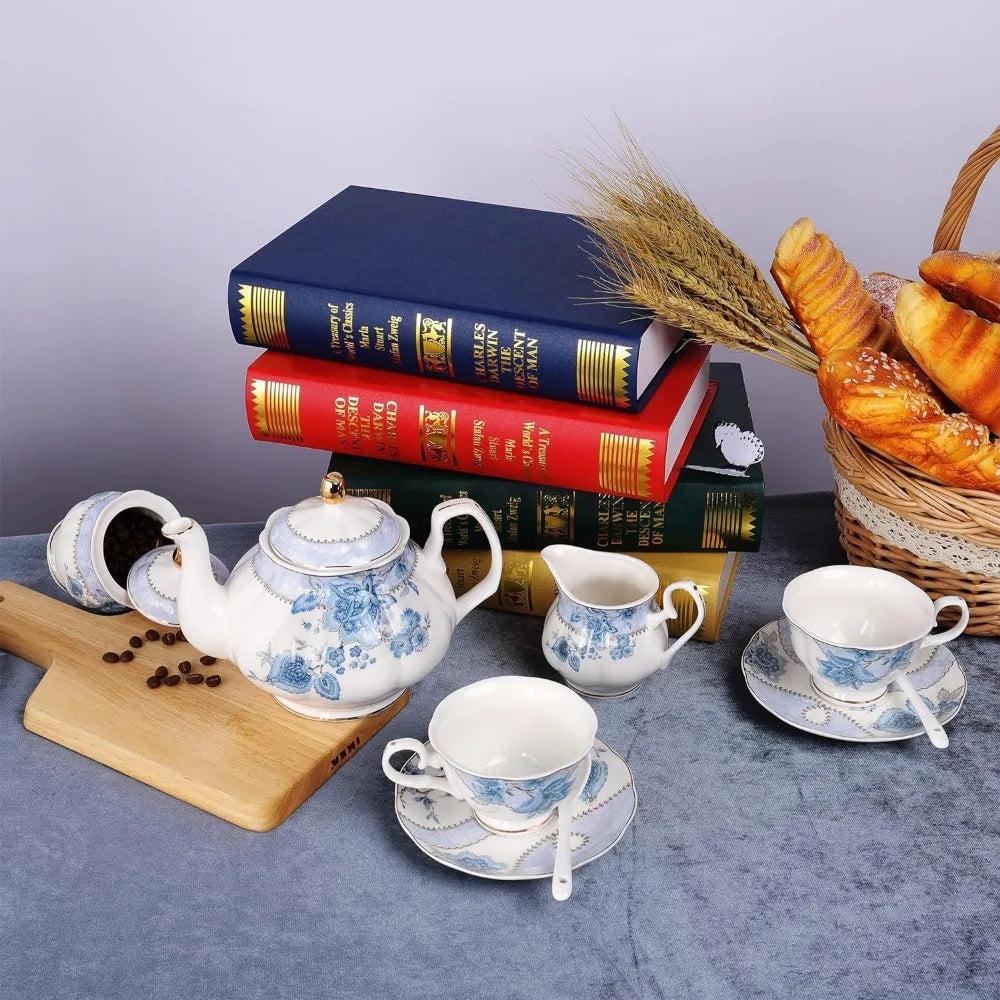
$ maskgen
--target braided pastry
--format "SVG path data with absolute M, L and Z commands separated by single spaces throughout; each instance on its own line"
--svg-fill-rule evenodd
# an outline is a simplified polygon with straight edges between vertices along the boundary
M 1000 444 L 991 440 L 988 428 L 965 413 L 948 414 L 936 389 L 916 366 L 890 358 L 885 353 L 863 346 L 831 352 L 821 364 L 817 376 L 819 389 L 826 406 L 838 423 L 860 440 L 885 453 L 910 464 L 943 483 L 960 488 L 1000 492 Z
M 960 251 L 948 251 L 936 252 L 922 262 L 919 268 L 919 274 L 924 281 L 938 289 L 945 298 L 995 323 L 1000 322 L 1000 263 L 986 257 Z
M 906 352 L 891 323 L 881 317 L 878 306 L 863 286 L 860 276 L 826 234 L 818 234 L 811 219 L 801 218 L 783 234 L 776 249 L 771 273 L 818 357 L 822 359 L 833 350 L 864 345 L 906 359 Z

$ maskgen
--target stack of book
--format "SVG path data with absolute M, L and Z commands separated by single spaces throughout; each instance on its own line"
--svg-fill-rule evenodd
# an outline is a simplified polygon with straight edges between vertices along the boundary
M 554 582 L 538 552 L 552 541 L 629 552 L 650 563 L 664 581 L 694 579 L 709 609 L 700 638 L 717 638 L 740 551 L 758 548 L 764 489 L 759 464 L 740 477 L 684 468 L 726 466 L 715 444 L 715 427 L 724 421 L 752 429 L 740 365 L 708 363 L 708 348 L 687 339 L 681 331 L 597 298 L 586 232 L 572 216 L 350 186 L 232 270 L 228 308 L 238 342 L 268 349 L 247 369 L 245 410 L 255 438 L 331 451 L 330 466 L 343 473 L 352 493 L 382 498 L 409 522 L 416 541 L 424 540 L 432 508 L 444 499 L 468 495 L 491 514 L 505 550 L 503 578 L 492 607 L 543 615 L 554 597 Z M 471 587 L 488 568 L 487 540 L 474 522 L 458 519 L 447 523 L 445 560 L 457 591 Z M 675 629 L 682 631 L 695 609 L 682 605 Z

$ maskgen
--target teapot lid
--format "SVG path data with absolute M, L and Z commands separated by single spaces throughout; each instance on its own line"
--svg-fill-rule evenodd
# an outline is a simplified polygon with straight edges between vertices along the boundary
M 382 565 L 399 555 L 409 540 L 409 525 L 386 504 L 374 499 L 349 496 L 344 478 L 339 472 L 330 472 L 322 481 L 320 495 L 306 499 L 292 507 L 283 508 L 272 514 L 261 536 L 261 546 L 276 561 L 293 569 L 319 575 L 337 575 Z

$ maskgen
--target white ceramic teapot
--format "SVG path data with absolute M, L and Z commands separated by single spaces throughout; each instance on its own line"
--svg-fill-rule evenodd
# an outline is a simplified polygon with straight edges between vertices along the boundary
M 283 706 L 314 719 L 331 720 L 369 715 L 394 702 L 405 688 L 423 679 L 444 657 L 456 623 L 497 589 L 503 567 L 500 543 L 490 517 L 470 499 L 448 500 L 433 509 L 428 540 L 422 549 L 409 539 L 409 525 L 380 500 L 347 496 L 343 476 L 333 472 L 323 479 L 321 495 L 272 513 L 259 537 L 259 544 L 245 554 L 223 586 L 212 575 L 207 538 L 198 524 L 186 516 L 170 521 L 161 529 L 182 551 L 178 606 L 180 625 L 188 641 L 204 653 L 232 660 L 251 681 L 269 691 Z M 478 520 L 490 543 L 491 567 L 485 578 L 461 597 L 455 597 L 441 555 L 444 522 L 465 514 Z

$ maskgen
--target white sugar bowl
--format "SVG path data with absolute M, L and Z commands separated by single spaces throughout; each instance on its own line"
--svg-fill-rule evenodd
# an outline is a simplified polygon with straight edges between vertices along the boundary
M 52 578 L 81 606 L 96 613 L 113 614 L 127 611 L 132 605 L 126 590 L 129 570 L 136 560 L 161 542 L 160 526 L 179 517 L 177 509 L 165 498 L 144 490 L 132 490 L 127 492 L 109 491 L 96 494 L 76 504 L 50 533 L 47 545 L 47 561 Z

